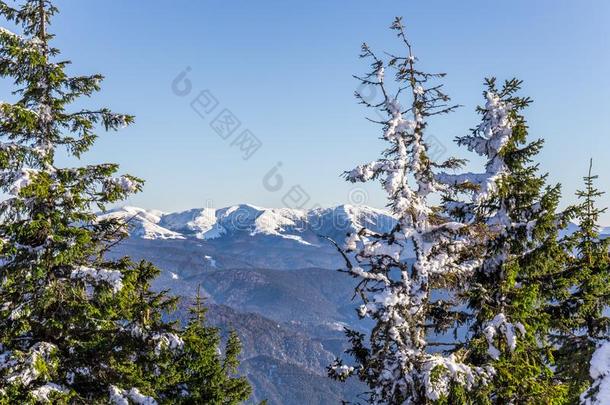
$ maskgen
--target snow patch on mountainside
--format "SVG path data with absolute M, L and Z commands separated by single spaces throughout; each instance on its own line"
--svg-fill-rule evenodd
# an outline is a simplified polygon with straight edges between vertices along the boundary
M 208 255 L 205 255 L 204 258 L 209 264 L 210 266 L 214 268 L 217 267 L 216 260 L 212 257 Z
M 165 214 L 161 217 L 159 225 L 164 227 L 172 231 L 192 235 L 199 239 L 214 239 L 223 235 L 226 231 L 217 223 L 216 210 L 208 208 L 202 209 L 193 209 L 181 212 Z
M 101 215 L 100 218 L 118 218 L 127 222 L 130 228 L 130 233 L 132 237 L 136 237 L 144 239 L 184 239 L 183 235 L 158 225 L 163 214 L 160 210 L 147 210 L 135 207 L 126 206 L 118 209 L 111 210 Z

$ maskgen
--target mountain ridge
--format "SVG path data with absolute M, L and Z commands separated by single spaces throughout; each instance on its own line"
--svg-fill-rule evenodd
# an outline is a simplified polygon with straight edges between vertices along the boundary
M 146 239 L 180 239 L 193 238 L 201 240 L 212 240 L 237 233 L 247 233 L 251 236 L 262 235 L 277 236 L 303 243 L 308 243 L 300 239 L 298 234 L 308 230 L 321 234 L 338 229 L 345 230 L 354 230 L 366 226 L 380 231 L 390 229 L 397 221 L 386 211 L 370 207 L 345 204 L 327 208 L 316 208 L 308 210 L 285 208 L 264 208 L 249 204 L 239 204 L 222 208 L 196 208 L 174 212 L 165 212 L 154 209 L 147 209 L 131 206 L 124 206 L 113 209 L 101 214 L 100 217 L 120 217 L 128 220 L 135 230 L 131 235 Z

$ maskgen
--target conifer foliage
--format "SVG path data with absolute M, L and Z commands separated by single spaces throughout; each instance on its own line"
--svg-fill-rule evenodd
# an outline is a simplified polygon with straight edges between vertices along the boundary
M 345 256 L 348 273 L 359 281 L 356 291 L 362 302 L 358 316 L 373 319 L 374 325 L 369 337 L 352 330 L 347 331 L 352 346 L 348 352 L 356 362 L 353 367 L 338 359 L 329 368 L 330 375 L 340 381 L 354 374 L 371 388 L 367 399 L 372 403 L 425 403 L 463 397 L 464 392 L 484 383 L 490 376 L 490 369 L 485 367 L 470 367 L 462 361 L 465 353 L 456 347 L 448 354 L 429 350 L 435 344 L 457 346 L 454 340 L 439 343 L 430 341 L 430 332 L 442 333 L 459 326 L 463 315 L 456 307 L 451 295 L 479 263 L 464 243 L 471 231 L 467 225 L 444 216 L 445 207 L 433 205 L 432 199 L 450 191 L 435 175 L 436 170 L 460 167 L 461 162 L 453 158 L 441 163 L 433 162 L 428 154 L 429 146 L 424 137 L 429 118 L 448 113 L 455 109 L 440 85 L 434 82 L 444 74 L 430 74 L 420 70 L 400 19 L 396 19 L 391 27 L 397 34 L 406 51 L 406 56 L 390 56 L 387 62 L 376 55 L 365 43 L 362 47 L 362 57 L 371 60 L 371 72 L 359 79 L 363 84 L 377 87 L 384 98 L 375 104 L 366 100 L 359 94 L 355 94 L 363 104 L 384 114 L 387 118 L 379 123 L 383 128 L 383 138 L 389 145 L 380 159 L 358 167 L 346 174 L 347 181 L 364 182 L 379 179 L 388 196 L 388 206 L 399 222 L 388 234 L 378 234 L 365 228 L 347 238 Z M 404 258 L 411 249 L 415 255 L 414 262 Z M 442 288 L 445 293 L 433 294 Z M 392 90 L 392 78 L 396 85 Z
M 494 78 L 486 80 L 485 106 L 477 108 L 483 120 L 469 135 L 457 138 L 456 142 L 486 159 L 485 173 L 440 174 L 439 179 L 448 184 L 461 185 L 472 191 L 469 199 L 453 201 L 454 215 L 465 217 L 485 228 L 484 239 L 470 241 L 473 245 L 482 244 L 482 263 L 476 268 L 461 295 L 469 309 L 467 350 L 469 362 L 476 365 L 488 365 L 494 368 L 493 377 L 484 389 L 476 393 L 483 400 L 498 403 L 531 403 L 534 397 L 540 403 L 562 403 L 566 388 L 553 379 L 549 342 L 550 318 L 545 310 L 548 298 L 548 283 L 555 271 L 563 266 L 565 256 L 558 240 L 558 233 L 569 217 L 569 212 L 558 213 L 557 207 L 560 195 L 560 186 L 546 186 L 546 175 L 538 174 L 538 165 L 532 162 L 543 145 L 543 140 L 528 141 L 528 128 L 522 112 L 532 101 L 518 95 L 522 82 L 515 79 L 506 81 L 499 89 Z
M 150 290 L 150 283 L 159 271 L 147 262 L 134 263 L 127 258 L 112 260 L 106 258 L 108 250 L 126 236 L 126 224 L 112 218 L 99 220 L 94 213 L 142 188 L 142 180 L 128 175 L 117 175 L 118 165 L 109 163 L 76 167 L 57 167 L 55 158 L 57 150 L 64 147 L 70 156 L 78 158 L 94 144 L 97 129 L 115 130 L 133 123 L 133 116 L 113 112 L 108 109 L 70 109 L 72 103 L 81 97 L 88 97 L 100 89 L 101 75 L 70 76 L 65 72 L 69 62 L 58 59 L 59 51 L 50 45 L 53 35 L 46 31 L 57 10 L 49 0 L 28 0 L 19 4 L 0 1 L 0 15 L 23 30 L 21 35 L 0 27 L 0 77 L 13 80 L 15 87 L 13 93 L 2 95 L 15 101 L 0 101 L 0 189 L 7 197 L 0 202 L 0 403 L 113 403 L 117 404 L 196 403 L 236 403 L 249 397 L 249 386 L 241 379 L 233 378 L 239 345 L 234 337 L 230 340 L 225 360 L 216 351 L 219 339 L 198 317 L 183 331 L 176 324 L 165 322 L 162 315 L 173 308 L 174 299 Z
M 230 333 L 224 347 L 223 356 L 218 355 L 221 342 L 219 330 L 205 325 L 205 319 L 206 309 L 203 305 L 201 297 L 198 292 L 193 306 L 190 310 L 190 316 L 185 329 L 181 336 L 185 345 L 174 360 L 177 372 L 174 377 L 175 383 L 170 385 L 170 391 L 166 393 L 167 398 L 172 398 L 171 403 L 182 404 L 238 404 L 250 397 L 251 388 L 244 377 L 235 377 L 239 363 L 238 359 L 241 349 L 241 344 L 235 331 Z M 188 395 L 183 394 L 188 391 Z
M 601 239 L 598 223 L 600 215 L 607 210 L 596 207 L 596 199 L 605 194 L 594 186 L 598 176 L 592 174 L 592 161 L 587 175 L 584 179 L 584 189 L 576 193 L 581 202 L 574 207 L 574 217 L 579 226 L 577 230 L 563 240 L 566 249 L 570 255 L 565 267 L 553 277 L 555 287 L 558 291 L 549 311 L 554 321 L 553 341 L 557 347 L 555 355 L 557 363 L 557 379 L 568 385 L 571 403 L 577 403 L 580 398 L 584 404 L 601 404 L 610 402 L 610 339 L 609 332 L 610 320 L 604 312 L 610 304 L 610 262 L 608 256 L 610 239 Z

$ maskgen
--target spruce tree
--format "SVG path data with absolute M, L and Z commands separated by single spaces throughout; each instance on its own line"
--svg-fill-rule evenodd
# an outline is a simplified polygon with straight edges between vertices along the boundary
M 359 101 L 388 118 L 377 122 L 383 127 L 383 138 L 389 145 L 381 158 L 346 173 L 347 180 L 353 182 L 380 181 L 388 196 L 388 207 L 397 220 L 396 226 L 388 233 L 379 234 L 365 228 L 348 236 L 345 249 L 337 244 L 346 261 L 346 272 L 358 280 L 356 295 L 363 301 L 357 313 L 362 318 L 370 318 L 374 323 L 369 335 L 351 329 L 346 331 L 352 347 L 347 351 L 355 364 L 338 359 L 329 368 L 330 377 L 341 380 L 355 376 L 368 385 L 367 402 L 393 404 L 458 403 L 468 396 L 465 392 L 486 381 L 491 370 L 487 368 L 473 368 L 463 362 L 465 354 L 454 337 L 437 343 L 431 340 L 434 333 L 439 334 L 458 327 L 464 315 L 456 305 L 452 294 L 469 275 L 478 262 L 468 247 L 471 229 L 462 222 L 450 220 L 443 215 L 444 207 L 432 203 L 449 188 L 435 179 L 435 170 L 460 167 L 461 161 L 454 159 L 439 163 L 432 161 L 428 153 L 429 146 L 424 137 L 430 117 L 449 113 L 455 109 L 435 80 L 445 75 L 425 73 L 419 69 L 400 18 L 391 25 L 406 50 L 406 56 L 379 57 L 364 43 L 361 57 L 371 61 L 371 70 L 365 77 L 357 77 L 363 85 L 376 87 L 384 97 L 377 104 L 356 93 Z M 436 344 L 450 348 L 447 352 L 433 352 Z M 411 249 L 415 256 L 415 260 L 405 259 Z M 387 77 L 394 76 L 395 86 Z
M 232 337 L 224 366 L 215 369 L 212 363 L 223 361 L 219 356 L 211 356 L 209 350 L 216 347 L 217 339 L 207 339 L 208 331 L 193 323 L 183 332 L 176 324 L 163 321 L 163 315 L 173 307 L 175 300 L 165 294 L 150 291 L 150 281 L 160 272 L 148 262 L 135 263 L 127 258 L 108 259 L 106 253 L 127 234 L 126 224 L 112 218 L 98 219 L 95 213 L 141 189 L 143 181 L 130 175 L 117 176 L 117 164 L 107 163 L 76 167 L 57 167 L 55 156 L 60 147 L 77 161 L 94 143 L 97 129 L 116 130 L 133 122 L 133 116 L 114 113 L 107 109 L 70 109 L 71 104 L 79 98 L 90 96 L 100 89 L 101 75 L 69 76 L 66 72 L 68 61 L 58 60 L 59 51 L 50 45 L 53 35 L 47 32 L 49 19 L 58 11 L 49 0 L 29 0 L 14 6 L 0 0 L 0 15 L 23 29 L 21 35 L 0 27 L 0 77 L 14 81 L 13 102 L 0 102 L 0 190 L 6 197 L 0 203 L 0 404 L 57 403 L 89 404 L 93 403 L 138 404 L 174 403 L 179 380 L 179 394 L 183 402 L 198 403 L 204 389 L 223 391 L 228 385 L 238 393 L 208 403 L 234 403 L 247 397 L 248 389 L 244 381 L 230 377 L 235 369 L 235 352 L 239 348 Z M 210 370 L 200 366 L 205 361 L 212 366 L 214 379 L 223 373 L 221 386 L 209 385 Z M 206 344 L 204 353 L 195 345 Z
M 595 187 L 595 181 L 598 176 L 592 175 L 592 161 L 587 175 L 584 179 L 585 188 L 576 194 L 583 201 L 574 207 L 574 217 L 579 226 L 577 231 L 562 240 L 570 258 L 564 267 L 550 278 L 556 291 L 548 310 L 553 321 L 552 340 L 556 347 L 555 357 L 557 362 L 556 377 L 570 388 L 569 393 L 570 403 L 577 403 L 582 393 L 583 403 L 592 404 L 603 403 L 600 393 L 606 384 L 610 390 L 610 367 L 610 343 L 609 330 L 610 320 L 603 311 L 610 305 L 610 262 L 608 256 L 610 240 L 601 238 L 598 223 L 600 215 L 607 209 L 601 209 L 596 206 L 596 199 L 605 194 Z M 592 387 L 583 394 L 592 383 Z M 610 401 L 610 397 L 605 397 L 606 401 Z M 601 396 L 607 395 L 602 392 Z
M 173 398 L 171 402 L 177 404 L 202 404 L 227 405 L 240 403 L 248 399 L 251 393 L 251 387 L 243 377 L 235 377 L 239 363 L 238 358 L 241 351 L 241 344 L 235 331 L 229 334 L 222 354 L 219 349 L 221 343 L 220 330 L 205 325 L 205 315 L 207 311 L 203 304 L 199 290 L 190 311 L 190 316 L 185 329 L 181 335 L 184 345 L 178 356 L 174 359 L 177 372 L 173 377 L 175 384 L 169 384 L 171 391 L 165 393 L 166 397 Z M 188 395 L 183 394 L 188 391 Z
M 485 403 L 553 404 L 564 402 L 566 387 L 553 379 L 552 359 L 548 337 L 551 319 L 545 308 L 548 297 L 548 277 L 564 264 L 565 256 L 558 242 L 558 229 L 564 226 L 569 216 L 556 211 L 561 189 L 557 186 L 546 186 L 546 175 L 538 174 L 538 165 L 532 162 L 542 147 L 543 140 L 528 141 L 528 127 L 522 112 L 532 101 L 517 95 L 522 82 L 515 79 L 507 81 L 498 89 L 494 78 L 486 80 L 485 106 L 477 108 L 483 120 L 469 135 L 457 138 L 457 143 L 487 159 L 485 173 L 442 174 L 438 179 L 448 184 L 467 186 L 471 189 L 471 198 L 463 201 L 458 198 L 453 201 L 453 216 L 466 218 L 485 227 L 485 237 L 478 242 L 483 248 L 483 261 L 475 270 L 462 296 L 467 301 L 470 313 L 468 341 L 465 346 L 468 352 L 467 360 L 475 365 L 493 367 L 494 373 L 490 383 L 477 390 L 470 401 Z

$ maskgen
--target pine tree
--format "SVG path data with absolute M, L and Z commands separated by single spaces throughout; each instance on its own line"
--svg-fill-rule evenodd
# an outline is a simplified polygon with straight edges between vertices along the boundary
M 142 188 L 142 180 L 129 175 L 117 176 L 118 166 L 111 163 L 74 167 L 59 167 L 54 163 L 57 150 L 63 147 L 76 161 L 94 144 L 97 129 L 116 130 L 133 122 L 133 116 L 114 113 L 107 108 L 70 110 L 71 103 L 82 97 L 88 97 L 100 89 L 101 75 L 67 76 L 68 61 L 57 60 L 60 51 L 49 45 L 54 36 L 47 32 L 48 21 L 58 11 L 49 0 L 28 0 L 14 7 L 0 0 L 0 15 L 23 29 L 22 36 L 0 27 L 0 77 L 12 79 L 15 85 L 12 102 L 0 102 L 0 191 L 7 196 L 0 204 L 0 404 L 23 404 L 43 402 L 85 404 L 97 403 L 138 404 L 175 403 L 176 377 L 189 373 L 189 380 L 181 381 L 180 392 L 185 402 L 196 403 L 203 389 L 222 390 L 228 386 L 237 393 L 222 403 L 231 403 L 248 395 L 245 381 L 221 378 L 222 386 L 206 386 L 208 374 L 199 375 L 200 363 L 208 360 L 216 380 L 219 374 L 234 373 L 237 344 L 232 337 L 224 366 L 216 369 L 213 363 L 222 359 L 197 352 L 197 342 L 216 345 L 216 339 L 207 339 L 207 331 L 193 324 L 183 332 L 177 325 L 163 320 L 163 315 L 173 308 L 176 300 L 150 290 L 150 282 L 160 271 L 147 262 L 134 263 L 127 258 L 108 259 L 106 253 L 127 235 L 126 224 L 112 218 L 99 219 L 94 213 Z
M 239 363 L 238 359 L 241 349 L 241 344 L 235 331 L 230 333 L 224 348 L 224 356 L 221 357 L 219 347 L 221 342 L 219 330 L 205 325 L 205 315 L 207 310 L 203 305 L 202 298 L 198 290 L 194 304 L 190 310 L 191 315 L 187 325 L 181 336 L 184 342 L 184 347 L 175 361 L 177 373 L 174 377 L 175 383 L 171 385 L 172 391 L 166 393 L 166 397 L 173 398 L 172 403 L 221 405 L 238 404 L 248 399 L 251 393 L 251 387 L 243 377 L 235 377 Z M 189 393 L 183 396 L 183 390 Z
M 544 310 L 548 296 L 546 287 L 550 275 L 563 265 L 565 256 L 558 242 L 558 231 L 569 218 L 569 214 L 556 212 L 561 190 L 558 185 L 551 187 L 546 185 L 546 175 L 538 174 L 538 165 L 531 162 L 542 147 L 543 140 L 528 142 L 528 128 L 522 112 L 532 101 L 517 95 L 522 83 L 515 79 L 505 82 L 501 88 L 497 88 L 495 79 L 487 79 L 485 93 L 486 105 L 477 109 L 482 115 L 482 121 L 469 135 L 457 138 L 457 143 L 487 159 L 485 173 L 442 174 L 439 178 L 445 183 L 466 186 L 472 190 L 470 199 L 463 202 L 459 198 L 453 201 L 454 216 L 466 218 L 485 227 L 486 237 L 481 240 L 484 260 L 474 272 L 467 287 L 462 291 L 470 312 L 467 361 L 480 366 L 486 365 L 494 368 L 494 375 L 489 384 L 479 389 L 471 400 L 475 402 L 503 404 L 510 403 L 563 403 L 566 388 L 553 380 L 552 361 L 548 338 L 551 317 Z
M 391 26 L 406 49 L 407 56 L 390 56 L 387 61 L 379 57 L 364 43 L 361 57 L 371 60 L 371 72 L 358 78 L 364 86 L 375 86 L 384 97 L 379 103 L 373 103 L 356 93 L 360 102 L 388 117 L 379 123 L 383 128 L 383 139 L 389 143 L 382 158 L 346 173 L 347 181 L 364 182 L 379 179 L 388 196 L 388 207 L 397 219 L 397 225 L 387 234 L 379 234 L 365 228 L 348 236 L 345 249 L 336 244 L 346 261 L 346 272 L 359 281 L 355 294 L 363 301 L 358 311 L 360 318 L 371 318 L 374 324 L 370 335 L 348 329 L 346 333 L 352 345 L 348 352 L 356 363 L 352 367 L 339 358 L 329 368 L 329 376 L 342 381 L 354 375 L 369 386 L 368 399 L 369 403 L 458 403 L 466 397 L 465 392 L 489 378 L 489 368 L 471 368 L 461 360 L 466 354 L 455 340 L 449 339 L 440 343 L 430 341 L 432 332 L 439 334 L 458 327 L 464 315 L 456 306 L 451 292 L 457 289 L 478 262 L 468 247 L 470 229 L 462 222 L 449 220 L 443 215 L 444 209 L 430 201 L 448 191 L 447 187 L 436 179 L 435 170 L 460 167 L 461 161 L 454 159 L 441 163 L 432 162 L 428 154 L 429 146 L 424 137 L 429 118 L 453 111 L 457 107 L 449 105 L 449 97 L 442 92 L 442 86 L 433 82 L 444 74 L 431 74 L 420 71 L 399 17 Z M 435 344 L 454 347 L 449 353 L 431 353 Z M 386 70 L 395 72 L 395 90 L 386 79 Z M 412 249 L 415 255 L 415 262 L 405 259 L 405 254 Z M 407 108 L 401 105 L 398 98 L 408 100 Z
M 604 194 L 595 187 L 595 181 L 598 176 L 592 175 L 592 161 L 588 175 L 584 177 L 585 189 L 576 193 L 583 202 L 574 207 L 574 216 L 579 225 L 578 230 L 565 238 L 563 242 L 570 259 L 562 270 L 552 276 L 553 286 L 556 290 L 548 310 L 553 321 L 552 339 L 556 347 L 555 357 L 557 362 L 556 377 L 570 388 L 569 392 L 570 403 L 577 403 L 582 393 L 590 387 L 593 379 L 593 386 L 582 397 L 584 403 L 591 404 L 602 403 L 599 398 L 595 399 L 610 371 L 607 365 L 610 361 L 610 340 L 609 333 L 610 320 L 603 312 L 610 304 L 610 262 L 608 256 L 610 239 L 601 239 L 598 223 L 600 215 L 607 210 L 597 208 L 596 199 Z M 604 383 L 610 386 L 610 379 Z

